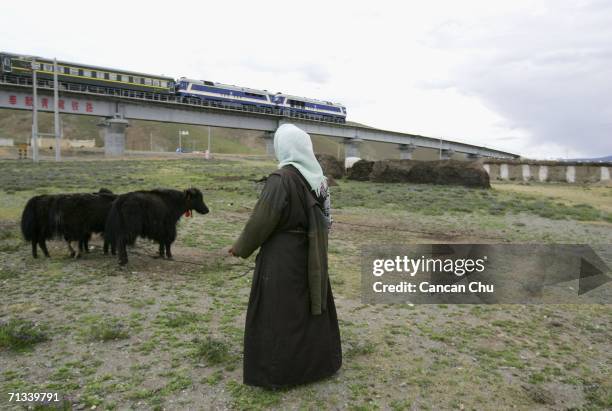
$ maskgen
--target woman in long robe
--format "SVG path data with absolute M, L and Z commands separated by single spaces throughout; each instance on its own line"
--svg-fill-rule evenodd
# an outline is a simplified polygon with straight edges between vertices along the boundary
M 335 306 L 327 271 L 327 233 L 332 220 L 329 214 L 329 194 L 326 179 L 314 155 L 310 136 L 292 124 L 284 124 L 275 132 L 274 142 L 275 152 L 280 168 L 269 176 L 256 205 L 240 236 L 230 250 L 230 254 L 246 258 L 259 248 L 246 317 L 244 340 L 243 380 L 245 384 L 270 388 L 287 387 L 316 381 L 332 375 L 340 368 L 342 360 L 340 336 Z

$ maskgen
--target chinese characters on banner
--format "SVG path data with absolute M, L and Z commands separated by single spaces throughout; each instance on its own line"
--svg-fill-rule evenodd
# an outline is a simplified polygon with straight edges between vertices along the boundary
M 85 103 L 84 107 L 76 100 L 69 100 L 59 99 L 58 106 L 60 110 L 66 110 L 66 106 L 69 106 L 71 112 L 80 113 L 84 112 L 89 113 L 94 113 L 94 107 L 93 103 L 89 101 Z M 51 108 L 52 100 L 46 97 L 42 97 L 40 100 L 39 108 L 43 109 L 47 109 Z M 8 104 L 11 106 L 18 106 L 19 100 L 17 95 L 8 95 Z M 33 96 L 23 96 L 23 104 L 27 107 L 33 107 Z

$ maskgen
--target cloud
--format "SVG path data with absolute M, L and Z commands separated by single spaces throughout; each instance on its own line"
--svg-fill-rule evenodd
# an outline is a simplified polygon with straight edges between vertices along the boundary
M 281 74 L 298 77 L 304 81 L 321 85 L 330 81 L 331 75 L 328 69 L 323 64 L 307 63 L 300 61 L 292 61 L 277 62 L 261 61 L 250 59 L 243 59 L 239 62 L 243 67 L 254 72 L 263 73 Z
M 555 146 L 564 151 L 590 156 L 600 156 L 612 153 L 612 28 L 609 24 L 612 8 L 602 2 L 564 2 L 546 2 L 541 12 L 529 15 L 523 14 L 496 16 L 476 23 L 452 21 L 437 27 L 429 33 L 428 44 L 437 48 L 462 54 L 463 61 L 452 70 L 448 79 L 441 83 L 423 84 L 432 88 L 454 87 L 462 93 L 475 96 L 483 101 L 485 105 L 506 119 L 509 127 L 525 130 L 528 136 L 529 151 L 537 153 L 538 147 Z
M 3 8 L 0 36 L 3 40 L 2 49 L 109 67 L 208 80 L 345 103 L 351 120 L 381 128 L 471 143 L 537 157 L 602 155 L 612 153 L 612 98 L 612 24 L 612 1 L 528 0 L 491 1 L 487 0 L 438 1 L 414 3 L 380 0 L 376 2 L 355 1 L 350 3 L 314 0 L 297 12 L 282 1 L 200 2 L 195 0 L 181 2 L 177 16 L 187 21 L 193 16 L 217 16 L 206 20 L 206 24 L 182 24 L 180 30 L 159 30 L 157 25 L 144 25 L 135 32 L 128 24 L 109 31 L 105 20 L 80 19 L 81 2 L 60 0 L 51 8 L 38 13 L 9 2 Z M 161 10 L 119 0 L 107 0 L 108 9 L 120 9 L 127 20 L 137 15 L 139 21 L 158 21 Z M 22 21 L 29 21 L 28 30 L 24 30 Z

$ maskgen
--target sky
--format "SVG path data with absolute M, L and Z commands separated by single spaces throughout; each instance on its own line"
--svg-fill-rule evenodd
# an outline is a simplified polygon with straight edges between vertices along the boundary
M 3 4 L 0 19 L 0 50 L 136 71 L 207 80 L 340 102 L 347 106 L 348 119 L 379 128 L 486 146 L 535 158 L 601 157 L 612 154 L 612 0 L 572 1 L 568 0 L 456 1 L 243 1 L 207 2 L 200 1 L 138 2 L 108 0 L 95 2 L 57 0 L 52 3 L 33 1 L 26 7 L 16 1 Z

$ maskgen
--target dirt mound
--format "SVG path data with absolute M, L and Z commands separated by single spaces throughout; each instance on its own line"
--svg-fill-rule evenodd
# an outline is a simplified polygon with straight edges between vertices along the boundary
M 328 177 L 332 177 L 336 179 L 342 178 L 345 172 L 342 163 L 333 156 L 328 154 L 317 154 L 316 157 L 321 166 L 323 170 L 324 175 Z
M 376 182 L 403 182 L 448 185 L 461 185 L 469 187 L 475 187 L 490 188 L 489 176 L 484 169 L 480 162 L 472 162 L 453 160 L 423 161 L 407 160 L 385 160 L 376 162 L 373 166 L 369 179 Z
M 462 185 L 468 187 L 473 187 L 490 188 L 490 182 L 488 173 L 483 168 L 481 163 L 477 161 L 440 160 L 438 161 L 418 162 L 411 167 L 409 174 L 408 181 L 415 183 L 423 183 L 449 185 Z
M 373 168 L 374 162 L 365 160 L 360 160 L 353 164 L 353 165 L 349 170 L 348 168 L 347 178 L 353 180 L 364 181 L 368 181 Z
M 369 178 L 371 181 L 380 182 L 408 182 L 409 180 L 410 171 L 415 164 L 419 163 L 419 161 L 411 160 L 384 160 L 375 162 L 370 173 Z

